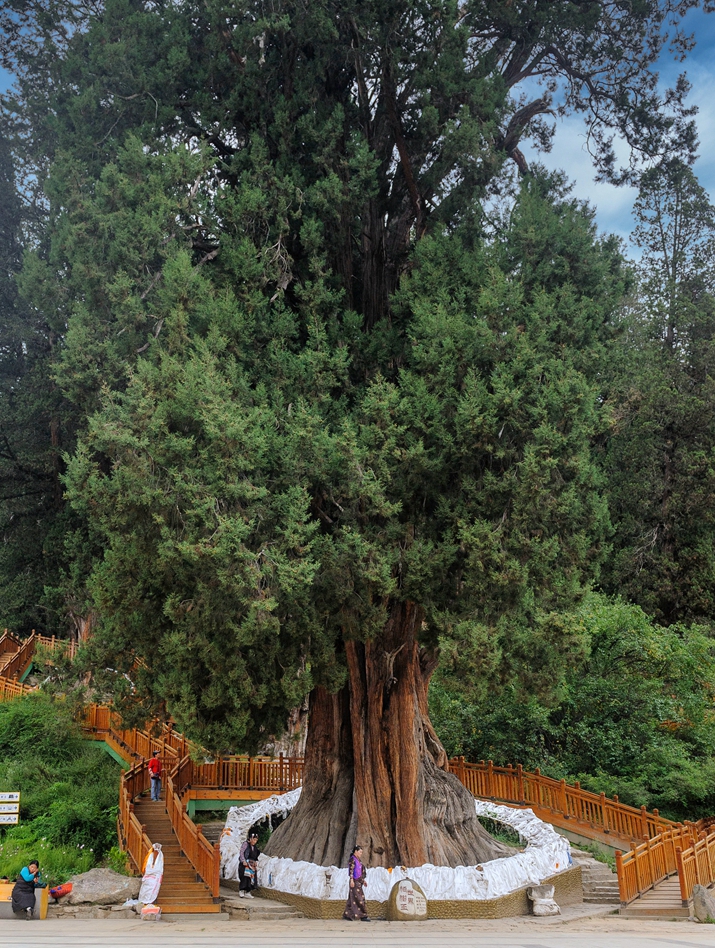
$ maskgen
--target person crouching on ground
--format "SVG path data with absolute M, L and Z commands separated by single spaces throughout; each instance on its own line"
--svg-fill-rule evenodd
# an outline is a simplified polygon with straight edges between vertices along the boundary
M 362 849 L 361 845 L 356 845 L 349 859 L 348 869 L 349 885 L 349 893 L 343 917 L 346 920 L 355 920 L 370 921 L 367 911 L 365 895 L 363 889 L 367 884 L 365 867 L 362 863 Z
M 151 758 L 148 763 L 148 769 L 150 773 L 151 783 L 151 801 L 160 801 L 162 769 L 162 764 L 159 755 L 159 751 L 154 751 Z
M 257 887 L 257 863 L 260 852 L 257 846 L 258 836 L 257 832 L 251 832 L 246 840 L 241 847 L 239 857 L 239 897 L 253 898 L 251 890 Z
M 21 918 L 31 919 L 34 911 L 36 900 L 35 889 L 42 886 L 40 878 L 39 864 L 37 860 L 31 860 L 27 866 L 23 868 L 12 891 L 11 898 L 11 905 L 14 915 Z

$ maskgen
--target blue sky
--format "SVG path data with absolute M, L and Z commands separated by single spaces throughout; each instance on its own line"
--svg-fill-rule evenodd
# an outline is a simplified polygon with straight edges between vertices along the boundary
M 715 14 L 705 14 L 701 11 L 691 11 L 685 21 L 686 30 L 695 34 L 697 45 L 684 63 L 678 63 L 664 55 L 659 69 L 663 88 L 673 85 L 680 72 L 686 72 L 692 87 L 688 103 L 698 107 L 697 123 L 700 143 L 698 159 L 694 169 L 701 183 L 709 192 L 711 201 L 715 202 Z M 586 200 L 597 207 L 597 222 L 600 230 L 617 234 L 627 241 L 633 225 L 632 207 L 637 192 L 633 189 L 596 183 L 590 157 L 585 148 L 585 128 L 581 118 L 576 116 L 560 121 L 551 153 L 537 157 L 549 169 L 563 169 L 575 184 L 573 194 Z M 525 153 L 529 159 L 537 156 L 526 147 Z
M 686 71 L 692 86 L 689 102 L 699 107 L 697 121 L 700 142 L 699 157 L 694 169 L 701 183 L 709 192 L 711 200 L 715 202 L 715 14 L 708 15 L 698 11 L 691 11 L 685 22 L 686 29 L 696 35 L 697 46 L 682 65 L 664 56 L 660 66 L 663 87 L 670 86 L 681 71 Z M 570 117 L 559 122 L 552 152 L 537 157 L 547 168 L 564 170 L 574 183 L 574 194 L 591 202 L 597 208 L 597 223 L 601 231 L 617 234 L 627 241 L 632 227 L 632 207 L 635 196 L 635 190 L 596 183 L 590 158 L 585 149 L 585 129 L 581 117 Z M 12 78 L 0 69 L 0 91 L 5 91 Z M 524 152 L 532 160 L 537 156 L 527 147 Z

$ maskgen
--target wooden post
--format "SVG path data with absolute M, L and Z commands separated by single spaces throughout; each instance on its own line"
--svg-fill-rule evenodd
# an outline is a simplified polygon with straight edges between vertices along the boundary
M 493 785 L 493 761 L 489 760 L 487 764 L 487 791 L 486 796 L 487 796 L 493 799 L 494 798 Z
M 656 881 L 651 848 L 651 841 L 646 834 L 645 840 L 647 857 L 649 872 L 649 889 L 655 886 Z
M 641 814 L 642 830 L 643 835 L 647 838 L 649 838 L 648 822 L 646 806 L 642 805 L 640 809 Z
M 688 888 L 682 857 L 682 851 L 680 847 L 676 847 L 675 853 L 677 869 L 679 880 L 680 891 L 682 904 L 687 907 L 689 903 L 689 897 Z
M 220 876 L 220 845 L 218 842 L 213 845 L 213 870 L 211 884 L 212 896 L 215 901 L 219 896 Z
M 602 823 L 603 832 L 606 833 L 610 832 L 609 822 L 606 807 L 606 797 L 604 792 L 600 792 L 600 800 Z
M 523 769 L 521 764 L 517 764 L 517 802 L 520 802 L 522 805 L 525 804 L 525 795 L 523 773 Z
M 628 900 L 627 896 L 625 874 L 623 864 L 623 853 L 620 851 L 616 851 L 615 855 L 619 892 L 619 897 L 622 905 L 626 904 Z

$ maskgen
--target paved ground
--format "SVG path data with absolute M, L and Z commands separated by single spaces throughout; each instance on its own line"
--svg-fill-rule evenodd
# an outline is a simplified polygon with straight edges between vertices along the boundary
M 700 948 L 715 945 L 715 926 L 699 925 L 688 921 L 674 922 L 633 920 L 611 915 L 596 917 L 571 917 L 550 919 L 522 918 L 501 920 L 406 923 L 351 923 L 301 919 L 284 921 L 241 923 L 223 920 L 187 919 L 180 921 L 163 920 L 158 923 L 127 920 L 55 920 L 43 922 L 0 921 L 0 945 L 4 948 L 157 948 L 236 948 L 240 943 L 255 948 L 414 948 L 595 948 Z

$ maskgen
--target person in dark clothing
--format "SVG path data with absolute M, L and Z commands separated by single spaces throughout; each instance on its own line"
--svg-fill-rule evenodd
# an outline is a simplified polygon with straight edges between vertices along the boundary
M 364 888 L 367 884 L 366 869 L 362 862 L 362 849 L 361 845 L 356 845 L 349 859 L 348 870 L 349 885 L 348 898 L 343 916 L 345 920 L 355 920 L 370 921 L 367 910 Z
M 40 878 L 39 863 L 35 860 L 31 860 L 27 867 L 23 868 L 14 886 L 11 897 L 11 907 L 15 916 L 28 919 L 32 917 L 36 902 L 35 889 L 41 885 Z
M 257 887 L 257 862 L 260 852 L 257 846 L 258 834 L 254 832 L 250 832 L 246 841 L 242 844 L 239 856 L 239 897 L 244 898 L 244 897 L 253 898 L 251 890 Z

